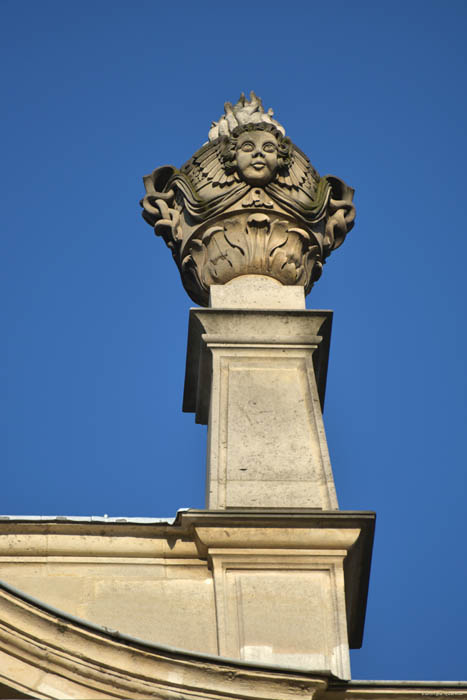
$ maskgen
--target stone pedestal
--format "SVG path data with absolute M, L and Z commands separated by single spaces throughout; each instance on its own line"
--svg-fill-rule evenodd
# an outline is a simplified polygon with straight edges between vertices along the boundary
M 239 278 L 225 286 L 211 289 L 211 299 L 216 305 L 215 309 L 191 309 L 189 330 L 184 410 L 195 412 L 197 422 L 208 424 L 207 469 L 207 507 L 215 509 L 273 507 L 334 509 L 338 507 L 322 417 L 332 313 L 328 311 L 309 311 L 304 309 L 303 288 L 284 287 L 273 280 L 258 276 L 257 279 Z
M 195 413 L 197 422 L 208 425 L 206 511 L 190 511 L 182 515 L 182 523 L 198 547 L 199 556 L 206 559 L 213 575 L 218 648 L 221 656 L 350 678 L 349 648 L 361 646 L 375 514 L 339 512 L 322 417 L 332 318 L 332 311 L 306 311 L 303 287 L 288 287 L 261 275 L 243 275 L 223 285 L 210 287 L 210 308 L 190 310 L 184 409 Z
M 206 557 L 213 572 L 219 654 L 226 657 L 332 674 L 344 679 L 350 678 L 349 646 L 360 646 L 364 617 L 373 534 L 374 515 L 370 513 L 236 512 L 189 511 L 181 516 L 184 528 L 191 524 L 191 531 L 201 557 Z

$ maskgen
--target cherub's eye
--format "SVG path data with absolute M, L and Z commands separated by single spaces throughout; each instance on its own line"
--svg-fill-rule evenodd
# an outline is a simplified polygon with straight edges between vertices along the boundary
M 268 153 L 272 153 L 275 152 L 276 148 L 275 144 L 271 142 L 266 142 L 263 146 L 263 150 Z
M 246 141 L 241 145 L 240 150 L 247 152 L 250 152 L 254 150 L 254 143 L 250 141 Z

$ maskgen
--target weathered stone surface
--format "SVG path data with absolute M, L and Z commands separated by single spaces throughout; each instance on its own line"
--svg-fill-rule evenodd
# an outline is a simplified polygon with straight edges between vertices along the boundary
M 337 531 L 324 528 L 312 532 L 308 530 L 297 533 L 294 529 L 261 531 L 261 521 L 256 522 L 258 529 L 245 529 L 235 516 L 228 514 L 223 519 L 223 530 L 204 521 L 203 516 L 193 515 L 195 535 L 205 548 L 213 570 L 216 599 L 216 611 L 220 655 L 229 657 L 298 668 L 312 668 L 319 672 L 329 670 L 339 678 L 350 678 L 350 667 L 346 612 L 343 561 L 360 535 L 360 528 L 348 528 Z M 258 534 L 263 545 L 258 547 Z M 300 546 L 295 546 L 298 538 Z
M 304 288 L 300 286 L 285 286 L 273 278 L 260 275 L 244 275 L 235 278 L 224 285 L 211 285 L 209 305 L 212 308 L 237 309 L 281 309 L 286 310 L 305 309 L 305 301 Z
M 232 697 L 247 700 L 294 700 L 303 694 L 312 700 L 318 690 L 326 690 L 327 678 L 307 672 L 280 670 L 262 665 L 254 665 L 155 645 L 101 628 L 55 610 L 46 609 L 40 602 L 30 600 L 0 584 L 0 697 L 7 698 L 75 699 L 90 700 L 97 698 L 128 698 L 143 700 L 152 697 L 162 700 L 221 700 Z
M 329 338 L 330 313 L 326 312 L 270 310 L 233 310 L 212 308 L 208 310 L 192 310 L 186 376 L 184 410 L 194 411 L 199 422 L 209 422 L 207 457 L 207 507 L 213 509 L 248 507 L 294 507 L 332 509 L 338 507 L 322 418 L 316 373 L 323 375 L 323 365 L 314 356 L 323 342 L 324 355 Z
M 0 580 L 4 580 L 47 603 L 84 619 L 154 642 L 173 645 L 193 651 L 217 653 L 213 584 L 211 575 L 200 558 L 194 542 L 182 538 L 177 528 L 126 524 L 91 525 L 69 524 L 2 524 L 0 528 Z
M 242 95 L 235 105 L 225 103 L 225 114 L 209 131 L 209 141 L 179 170 L 172 166 L 162 166 L 143 178 L 147 194 L 141 202 L 144 218 L 165 241 L 171 250 L 186 290 L 197 304 L 208 305 L 210 286 L 224 284 L 241 275 L 265 275 L 273 278 L 285 285 L 302 287 L 306 295 L 320 276 L 325 258 L 343 242 L 354 221 L 353 190 L 338 178 L 331 176 L 320 177 L 304 153 L 286 137 L 284 129 L 272 116 L 272 111 L 265 112 L 260 99 L 252 93 L 249 101 Z
M 294 695 L 296 673 L 313 674 L 318 681 L 332 672 L 342 678 L 348 677 L 348 649 L 361 643 L 373 532 L 373 513 L 263 512 L 188 511 L 179 513 L 173 525 L 157 525 L 19 522 L 0 522 L 0 579 L 41 600 L 38 608 L 0 586 L 0 698 L 2 679 L 14 688 L 35 690 L 34 697 L 114 697 L 137 697 L 158 689 L 158 697 L 231 697 L 285 699 Z M 240 682 L 244 661 L 261 666 L 262 679 L 251 666 L 251 682 Z M 226 683 L 226 657 L 231 657 L 232 684 Z M 44 610 L 43 604 L 64 609 L 64 613 Z M 282 677 L 289 691 L 272 679 Z M 316 686 L 307 686 L 307 698 Z M 81 621 L 65 616 L 76 615 Z

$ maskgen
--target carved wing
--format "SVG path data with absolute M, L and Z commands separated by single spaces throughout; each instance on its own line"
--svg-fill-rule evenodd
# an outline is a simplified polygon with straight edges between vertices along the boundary
M 215 142 L 206 144 L 181 168 L 181 172 L 189 178 L 196 190 L 200 189 L 205 185 L 224 187 L 239 181 L 235 172 L 227 173 L 224 165 L 220 157 L 220 140 Z
M 302 189 L 314 192 L 319 181 L 319 177 L 306 155 L 297 147 L 293 146 L 291 152 L 290 161 L 288 166 L 278 173 L 276 179 L 279 184 L 290 189 Z

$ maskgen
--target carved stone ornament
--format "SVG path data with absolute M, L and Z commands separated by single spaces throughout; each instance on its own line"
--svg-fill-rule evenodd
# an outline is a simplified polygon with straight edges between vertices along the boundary
M 243 94 L 235 105 L 225 103 L 225 114 L 210 128 L 208 140 L 180 170 L 172 166 L 162 166 L 143 178 L 147 194 L 141 201 L 144 218 L 165 241 L 171 250 L 187 292 L 197 304 L 208 306 L 210 286 L 224 284 L 238 276 L 255 274 L 269 276 L 286 285 L 302 285 L 306 295 L 321 275 L 323 263 L 332 250 L 340 246 L 354 222 L 355 210 L 352 201 L 354 190 L 337 177 L 329 176 L 320 177 L 304 153 L 288 139 L 282 126 L 273 118 L 271 109 L 265 112 L 260 99 L 252 92 L 249 101 Z

